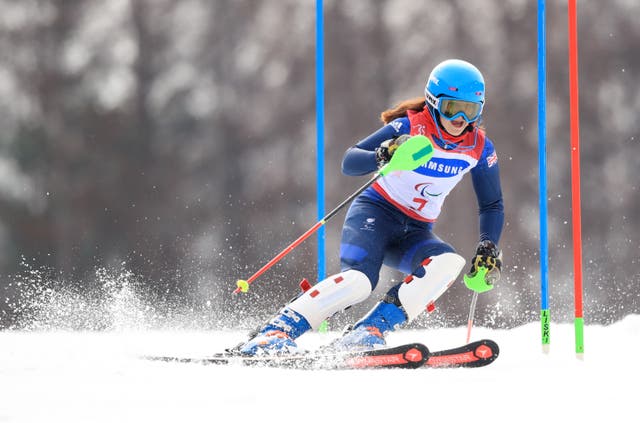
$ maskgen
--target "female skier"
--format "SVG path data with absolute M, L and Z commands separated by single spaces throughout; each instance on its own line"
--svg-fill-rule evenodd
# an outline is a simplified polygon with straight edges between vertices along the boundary
M 433 233 L 433 227 L 446 197 L 467 172 L 471 174 L 479 208 L 479 242 L 468 275 L 477 275 L 480 268 L 484 268 L 487 276 L 467 286 L 478 292 L 489 290 L 500 277 L 501 253 L 497 247 L 503 226 L 504 214 L 497 156 L 493 145 L 479 124 L 485 101 L 485 85 L 483 76 L 477 68 L 468 62 L 452 59 L 438 64 L 431 73 L 425 88 L 425 96 L 404 101 L 380 115 L 384 126 L 346 151 L 342 165 L 343 174 L 354 176 L 364 175 L 376 171 L 389 162 L 398 146 L 412 136 L 422 134 L 432 141 L 435 153 L 427 163 L 411 171 L 394 171 L 382 177 L 356 198 L 348 210 L 342 232 L 340 252 L 341 272 L 320 282 L 285 306 L 269 321 L 250 335 L 249 340 L 238 347 L 241 354 L 287 353 L 297 350 L 295 339 L 311 329 L 317 329 L 322 322 L 334 314 L 368 298 L 378 283 L 380 268 L 384 264 L 407 274 L 407 278 L 390 289 L 379 303 L 332 344 L 334 348 L 345 350 L 376 349 L 385 345 L 384 334 L 410 322 L 426 309 L 432 308 L 434 303 L 456 279 L 465 265 L 465 259 L 456 253 L 455 249 Z

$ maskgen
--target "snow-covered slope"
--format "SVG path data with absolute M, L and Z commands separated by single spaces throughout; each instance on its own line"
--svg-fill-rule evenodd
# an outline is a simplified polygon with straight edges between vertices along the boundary
M 204 354 L 219 351 L 243 339 L 243 332 L 0 332 L 0 422 L 224 422 L 228 421 L 249 422 L 487 422 L 629 422 L 638 420 L 637 389 L 640 367 L 636 354 L 640 349 L 640 316 L 632 315 L 611 326 L 585 326 L 585 361 L 575 359 L 573 325 L 551 325 L 551 352 L 547 356 L 541 352 L 539 324 L 530 324 L 510 330 L 473 329 L 472 339 L 491 338 L 500 343 L 501 355 L 493 365 L 478 369 L 418 370 L 312 371 L 208 366 L 148 362 L 136 358 L 142 354 Z M 425 342 L 433 350 L 459 345 L 465 341 L 466 328 L 404 331 L 389 335 L 389 344 L 413 341 Z M 299 339 L 302 346 L 313 348 L 332 339 L 337 333 L 308 334 Z

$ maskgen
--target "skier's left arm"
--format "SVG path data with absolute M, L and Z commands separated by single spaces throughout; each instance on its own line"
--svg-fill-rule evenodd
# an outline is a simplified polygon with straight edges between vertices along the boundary
M 479 210 L 479 241 L 483 241 L 488 240 L 497 246 L 499 243 L 504 221 L 504 209 L 500 178 L 500 173 L 498 160 L 496 152 L 492 142 L 487 138 L 485 141 L 485 147 L 477 165 L 471 171 L 473 185 L 477 198 Z
M 477 272 L 479 266 L 484 266 L 495 279 L 492 283 L 499 278 L 501 266 L 502 254 L 498 247 L 504 221 L 504 209 L 499 167 L 497 155 L 492 142 L 486 137 L 485 147 L 477 165 L 471 171 L 472 180 L 477 199 L 479 210 L 479 243 L 476 249 L 476 254 L 472 261 L 471 268 L 468 274 L 472 275 Z M 491 272 L 496 267 L 497 271 Z

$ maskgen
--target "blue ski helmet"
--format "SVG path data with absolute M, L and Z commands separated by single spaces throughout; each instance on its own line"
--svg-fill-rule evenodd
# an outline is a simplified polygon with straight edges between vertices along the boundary
M 452 120 L 462 116 L 469 123 L 476 121 L 481 115 L 485 99 L 485 86 L 484 79 L 480 71 L 473 65 L 463 60 L 451 59 L 438 64 L 432 71 L 425 87 L 425 97 L 427 104 L 431 106 L 447 119 Z

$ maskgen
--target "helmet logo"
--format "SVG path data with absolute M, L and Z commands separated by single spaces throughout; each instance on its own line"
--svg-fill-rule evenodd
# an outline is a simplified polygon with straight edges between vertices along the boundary
M 450 89 L 448 90 L 456 92 L 458 91 L 458 88 L 456 87 L 452 87 L 454 86 L 448 88 Z

